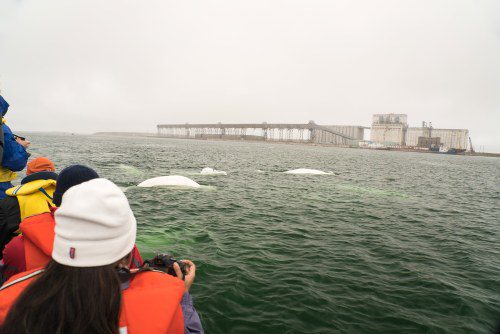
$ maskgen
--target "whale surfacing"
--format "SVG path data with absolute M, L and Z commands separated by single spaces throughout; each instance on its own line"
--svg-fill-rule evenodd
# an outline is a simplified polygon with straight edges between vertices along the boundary
M 175 186 L 188 187 L 197 188 L 202 187 L 198 183 L 186 177 L 177 175 L 172 175 L 170 176 L 164 176 L 152 178 L 144 181 L 137 185 L 140 187 L 145 187 L 166 186 Z
M 300 169 L 297 169 L 286 171 L 283 173 L 290 174 L 300 174 L 319 175 L 329 175 L 333 173 L 329 173 L 319 170 L 302 168 L 298 168 Z
M 228 174 L 224 171 L 215 170 L 215 169 L 208 167 L 204 167 L 206 168 L 203 168 L 200 174 L 203 175 L 226 175 Z

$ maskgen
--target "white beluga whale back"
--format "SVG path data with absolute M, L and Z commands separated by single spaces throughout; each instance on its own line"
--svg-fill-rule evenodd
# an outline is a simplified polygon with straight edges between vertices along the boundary
M 177 175 L 172 175 L 170 176 L 164 176 L 152 178 L 144 181 L 137 185 L 140 187 L 145 187 L 166 186 L 173 186 L 188 187 L 197 188 L 202 187 L 198 183 L 186 177 Z
M 332 174 L 332 173 L 314 169 L 298 168 L 300 169 L 297 169 L 286 171 L 283 173 L 290 174 L 298 174 L 321 175 L 328 175 Z
M 215 170 L 215 169 L 208 167 L 204 167 L 206 168 L 203 168 L 200 174 L 203 175 L 226 175 L 228 174 L 224 171 Z

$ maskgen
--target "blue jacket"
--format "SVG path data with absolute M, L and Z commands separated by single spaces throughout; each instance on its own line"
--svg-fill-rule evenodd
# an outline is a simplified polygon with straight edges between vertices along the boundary
M 4 134 L 4 148 L 1 166 L 8 169 L 12 171 L 19 171 L 23 170 L 26 166 L 28 159 L 29 155 L 23 146 L 16 142 L 11 130 L 7 125 L 2 123 L 2 127 Z M 9 105 L 0 94 L 0 110 L 3 118 L 8 111 Z

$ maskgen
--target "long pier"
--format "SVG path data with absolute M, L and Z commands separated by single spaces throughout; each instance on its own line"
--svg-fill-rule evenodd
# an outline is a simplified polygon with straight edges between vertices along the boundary
M 363 139 L 363 135 L 364 127 L 358 126 L 324 126 L 311 122 L 304 124 L 265 123 L 251 124 L 225 124 L 221 123 L 209 124 L 157 124 L 158 136 L 171 138 L 202 139 L 250 140 L 276 142 L 295 142 L 338 145 L 339 146 L 357 146 L 359 141 Z

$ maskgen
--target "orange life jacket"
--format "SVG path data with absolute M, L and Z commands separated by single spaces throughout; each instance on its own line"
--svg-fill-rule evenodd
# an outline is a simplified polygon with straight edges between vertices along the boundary
M 53 212 L 48 212 L 29 217 L 23 220 L 20 225 L 20 230 L 24 237 L 24 243 L 26 267 L 27 271 L 37 268 L 44 267 L 49 261 L 51 257 L 55 235 L 54 231 L 55 223 Z
M 119 322 L 120 333 L 135 334 L 184 334 L 184 321 L 180 303 L 185 289 L 182 281 L 162 272 L 146 271 L 135 275 L 132 279 L 128 288 L 122 291 L 122 304 Z M 16 275 L 10 278 L 0 289 L 0 325 L 3 324 L 11 307 L 18 297 L 31 282 L 43 273 L 43 269 L 38 269 Z
M 29 284 L 40 272 L 39 270 L 33 270 L 25 272 L 13 276 L 3 284 L 3 285 L 0 289 L 0 326 L 4 323 L 8 312 L 10 308 L 22 292 Z
M 51 259 L 55 234 L 55 224 L 54 213 L 56 209 L 54 208 L 49 212 L 31 216 L 23 220 L 19 226 L 20 230 L 23 235 L 23 240 L 25 255 L 25 265 L 26 271 L 46 266 Z M 142 259 L 137 248 L 134 246 L 132 253 L 132 259 L 131 268 L 139 268 L 142 264 Z

